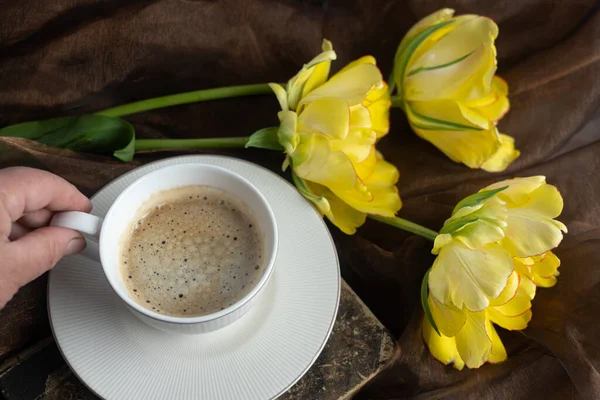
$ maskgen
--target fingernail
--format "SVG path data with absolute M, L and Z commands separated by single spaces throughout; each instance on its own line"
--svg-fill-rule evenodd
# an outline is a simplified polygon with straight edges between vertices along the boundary
M 79 253 L 84 250 L 86 246 L 86 240 L 80 237 L 76 237 L 78 238 L 74 238 L 69 242 L 65 252 L 65 256 L 67 255 L 71 255 L 77 253 Z

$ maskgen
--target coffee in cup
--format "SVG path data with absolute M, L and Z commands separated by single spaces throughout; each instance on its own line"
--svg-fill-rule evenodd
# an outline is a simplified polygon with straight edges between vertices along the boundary
M 176 317 L 191 317 L 207 315 L 227 308 L 241 299 L 254 287 L 264 273 L 262 233 L 246 205 L 221 189 L 205 185 L 188 185 L 165 190 L 154 194 L 140 207 L 119 241 L 119 264 L 124 283 L 131 297 L 140 305 L 147 309 L 164 315 Z
M 99 263 L 112 289 L 134 315 L 148 325 L 167 332 L 181 334 L 199 334 L 218 330 L 235 322 L 257 304 L 273 274 L 278 247 L 278 232 L 276 220 L 270 205 L 259 189 L 243 177 L 222 167 L 198 162 L 185 162 L 185 156 L 180 162 L 158 168 L 136 177 L 135 170 L 125 177 L 130 183 L 114 200 L 103 218 L 95 215 L 76 211 L 68 211 L 55 214 L 50 225 L 74 229 L 87 235 L 87 246 L 83 255 Z M 132 257 L 127 252 L 130 247 L 135 250 Z M 93 262 L 89 268 L 98 267 Z M 170 213 L 172 218 L 164 218 Z

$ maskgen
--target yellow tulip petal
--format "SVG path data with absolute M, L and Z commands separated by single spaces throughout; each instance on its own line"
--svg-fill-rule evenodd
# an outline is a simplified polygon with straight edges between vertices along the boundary
M 509 317 L 504 315 L 493 308 L 490 308 L 488 311 L 489 318 L 496 324 L 507 330 L 521 330 L 526 329 L 532 317 L 532 311 L 530 310 L 525 311 L 523 314 L 517 316 Z
M 411 29 L 406 33 L 405 38 L 409 38 L 415 35 L 430 26 L 438 24 L 438 23 L 450 20 L 453 16 L 455 11 L 449 8 L 444 8 L 434 12 L 423 18 L 421 20 L 411 27 Z
M 370 64 L 374 66 L 376 65 L 376 60 L 373 56 L 369 55 L 367 55 L 359 58 L 349 63 L 340 70 L 336 75 L 352 69 L 357 66 L 361 65 L 362 64 Z
M 509 211 L 509 215 L 506 222 L 508 226 L 505 230 L 505 237 L 501 240 L 500 244 L 514 256 L 519 257 L 525 257 L 542 254 L 556 247 L 562 241 L 563 235 L 561 229 L 554 224 L 550 220 L 525 214 L 514 214 Z
M 438 328 L 442 334 L 448 337 L 452 337 L 456 335 L 466 323 L 467 316 L 465 312 L 451 305 L 446 305 L 438 301 L 431 294 L 428 298 L 429 306 L 434 320 Z
M 477 312 L 467 312 L 467 317 L 466 322 L 462 329 L 455 335 L 456 347 L 461 358 L 469 368 L 477 368 L 484 364 L 487 360 L 492 346 L 491 333 L 487 329 L 487 322 L 486 311 L 481 311 Z
M 305 184 L 312 193 L 317 196 L 326 198 L 330 208 L 323 214 L 336 226 L 343 232 L 350 235 L 355 233 L 357 228 L 363 225 L 366 219 L 366 215 L 354 209 L 345 203 L 324 186 L 306 181 Z
M 305 97 L 311 91 L 325 83 L 329 75 L 331 61 L 327 60 L 318 64 L 313 67 L 312 73 L 304 85 L 302 93 L 302 97 Z M 322 48 L 323 52 L 333 51 L 333 47 L 331 42 L 325 39 L 323 41 Z
M 512 300 L 516 296 L 520 283 L 520 277 L 516 270 L 509 276 L 506 286 L 498 297 L 490 299 L 490 307 L 500 306 L 505 304 Z
M 363 102 L 364 105 L 369 105 L 377 101 L 384 100 L 390 100 L 389 88 L 386 82 L 382 81 L 380 85 L 375 86 L 368 92 L 366 97 Z
M 301 100 L 300 104 L 306 104 L 317 99 L 327 97 L 337 97 L 346 100 L 348 106 L 353 106 L 361 103 L 365 98 L 370 90 L 375 87 L 380 87 L 382 84 L 382 77 L 380 72 L 374 64 L 367 63 L 357 65 L 350 69 L 342 71 L 333 76 L 325 83 L 308 94 Z
M 466 118 L 460 106 L 456 101 L 443 99 L 424 102 L 421 101 L 409 102 L 407 108 L 407 114 L 411 122 L 419 126 L 427 127 L 432 129 L 436 128 L 440 130 L 461 130 L 480 131 L 488 129 L 491 125 L 485 120 L 482 125 L 477 125 Z
M 399 178 L 399 171 L 394 165 L 384 160 L 382 155 L 379 152 L 375 151 L 376 162 L 370 175 L 364 177 L 359 174 L 364 183 L 370 188 L 377 187 L 386 187 L 395 185 Z
M 502 78 L 497 75 L 492 80 L 492 91 L 500 96 L 504 96 L 504 97 L 508 96 L 508 83 Z
M 507 354 L 504 346 L 500 338 L 492 324 L 489 320 L 486 323 L 486 327 L 487 331 L 491 333 L 492 346 L 487 361 L 494 364 L 507 360 Z
M 531 273 L 534 281 L 538 286 L 545 287 L 553 287 L 556 283 L 556 278 L 559 274 L 558 269 L 560 266 L 560 260 L 553 252 L 549 251 L 543 257 L 539 257 L 539 261 L 534 264 L 531 268 Z
M 434 103 L 435 107 L 431 107 L 427 104 L 410 103 L 407 107 L 407 114 L 413 130 L 420 136 L 434 145 L 455 162 L 460 162 L 472 168 L 479 168 L 501 145 L 499 136 L 495 127 L 491 124 L 486 131 L 476 127 L 463 117 L 457 106 L 450 101 L 427 102 Z M 423 108 L 423 111 L 429 114 L 420 114 L 434 120 L 428 124 L 426 119 L 419 117 L 411 109 L 413 105 L 417 109 Z M 448 119 L 443 120 L 435 116 L 443 116 Z M 462 123 L 456 122 L 462 119 Z M 435 121 L 442 121 L 442 124 Z
M 377 138 L 375 132 L 369 129 L 352 129 L 344 139 L 338 140 L 330 140 L 332 151 L 342 151 L 349 157 L 353 164 L 357 164 L 362 162 L 367 159 L 371 152 Z
M 491 89 L 491 81 L 495 68 L 495 51 L 493 42 L 498 32 L 497 26 L 490 18 L 476 17 L 462 23 L 443 37 L 417 59 L 409 65 L 407 76 L 404 80 L 404 88 L 406 100 L 429 100 L 443 98 L 461 98 L 467 100 L 479 98 L 487 95 Z
M 333 192 L 345 202 L 352 207 L 362 212 L 387 217 L 393 217 L 402 205 L 398 192 L 395 186 L 391 186 L 386 188 L 369 188 L 368 191 L 373 199 L 369 201 L 365 200 L 360 200 L 356 195 L 356 191 L 345 191 L 345 192 L 332 189 Z
M 506 250 L 496 243 L 489 244 L 479 249 L 470 249 L 460 242 L 455 240 L 438 250 L 439 254 L 434 263 L 429 276 L 429 286 L 430 292 L 437 300 L 446 304 L 452 304 L 461 309 L 465 307 L 471 311 L 477 311 L 485 309 L 489 304 L 489 298 L 497 298 L 505 287 L 509 277 L 512 273 L 514 268 L 511 256 Z
M 422 327 L 423 338 L 430 352 L 434 358 L 446 365 L 453 363 L 454 368 L 461 371 L 464 367 L 464 361 L 461 359 L 457 349 L 455 339 L 447 337 L 443 335 L 438 335 L 433 329 L 426 318 L 423 318 Z
M 514 297 L 504 304 L 497 306 L 489 307 L 504 316 L 509 317 L 515 317 L 523 315 L 527 310 L 531 309 L 531 300 L 528 294 L 521 288 L 521 284 L 519 280 L 519 287 Z M 504 326 L 499 323 L 499 325 Z
M 494 76 L 492 83 L 493 87 L 493 89 L 498 95 L 503 96 L 507 96 L 509 92 L 509 89 L 508 84 L 504 79 L 499 76 Z
M 462 115 L 466 119 L 471 123 L 484 129 L 489 129 L 490 125 L 492 124 L 490 119 L 486 116 L 479 112 L 479 110 L 468 107 L 462 102 L 458 101 L 460 102 L 456 102 Z
M 563 199 L 558 190 L 554 185 L 544 184 L 539 187 L 530 193 L 528 201 L 519 207 L 512 210 L 515 213 L 531 215 L 551 219 L 559 216 L 563 208 Z
M 326 214 L 327 218 L 344 233 L 351 235 L 355 233 L 357 228 L 363 225 L 366 219 L 366 214 L 352 208 L 336 196 L 334 194 L 329 200 L 331 207 L 330 212 Z
M 368 155 L 364 160 L 359 163 L 354 163 L 355 172 L 361 181 L 364 182 L 373 174 L 378 163 L 379 159 L 383 160 L 383 158 L 378 156 L 378 152 L 376 151 L 375 146 L 372 146 Z M 390 168 L 394 168 L 397 173 L 397 170 L 392 164 Z
M 361 105 L 356 105 L 350 108 L 350 126 L 352 129 L 367 128 L 371 128 L 372 124 L 371 117 L 370 113 L 367 107 L 360 104 Z
M 473 108 L 481 109 L 488 106 L 492 105 L 501 97 L 507 97 L 508 93 L 508 85 L 505 80 L 498 76 L 494 76 L 492 79 L 492 83 L 491 90 L 489 94 L 480 98 L 475 99 L 462 102 L 468 107 Z
M 531 257 L 523 257 L 525 258 L 518 257 L 514 257 L 513 259 L 526 266 L 532 266 L 535 262 L 533 258 Z
M 494 75 L 496 71 L 496 48 L 492 45 L 485 45 L 484 43 L 485 52 L 482 56 L 482 59 L 480 65 L 464 84 L 458 88 L 452 95 L 453 98 L 461 99 L 463 101 L 469 101 L 487 96 L 492 90 L 492 83 Z
M 269 83 L 269 86 L 273 91 L 277 98 L 281 108 L 283 111 L 287 111 L 288 109 L 287 94 L 285 90 L 281 85 L 274 83 Z
M 520 155 L 520 151 L 516 150 L 514 146 L 514 139 L 507 135 L 499 134 L 500 142 L 500 146 L 489 158 L 485 160 L 481 166 L 481 168 L 489 172 L 500 172 L 504 170 Z
M 361 182 L 357 180 L 357 176 L 351 161 L 346 154 L 340 151 L 332 151 L 330 141 L 325 135 L 319 134 L 301 134 L 299 144 L 294 152 L 290 154 L 294 171 L 300 178 L 320 184 L 330 188 L 334 186 L 341 190 L 353 190 L 363 186 Z
M 531 300 L 535 297 L 536 291 L 536 285 L 532 278 L 530 271 L 530 267 L 518 261 L 518 258 L 513 258 L 514 263 L 515 267 L 515 271 L 519 276 L 519 286 L 528 296 Z
M 547 288 L 553 287 L 557 282 L 557 277 L 544 278 L 540 277 L 536 278 L 535 282 L 537 286 Z
M 562 212 L 563 201 L 557 189 L 551 185 L 545 184 L 545 177 L 541 176 L 519 178 L 499 182 L 485 189 L 491 189 L 508 186 L 504 191 L 500 192 L 497 196 L 505 201 L 509 207 L 509 212 L 515 225 L 509 228 L 511 232 L 511 237 L 506 239 L 507 244 L 516 257 L 526 257 L 541 254 L 557 245 L 562 239 L 562 232 L 567 232 L 567 228 L 562 222 L 551 219 Z M 519 243 L 519 238 L 531 233 L 532 236 L 528 237 L 529 242 Z M 526 250 L 525 246 L 530 246 L 533 240 L 534 247 Z
M 313 71 L 305 66 L 294 77 L 289 80 L 286 86 L 287 102 L 288 109 L 294 110 L 295 111 L 302 96 L 303 87 L 305 82 L 309 79 Z
M 480 168 L 488 157 L 495 152 L 499 145 L 499 140 L 494 128 L 486 131 L 456 131 L 428 130 L 420 129 L 416 126 L 412 125 L 416 133 L 424 139 L 430 142 L 452 160 L 459 163 L 462 163 L 471 168 Z
M 372 129 L 376 132 L 378 138 L 385 136 L 389 131 L 390 126 L 389 119 L 389 110 L 391 106 L 391 102 L 388 95 L 372 103 L 368 107 L 368 112 L 369 110 L 372 125 Z M 387 84 L 384 89 L 387 94 Z
M 421 101 L 433 100 L 437 98 L 454 99 L 462 101 L 468 101 L 485 96 L 491 91 L 491 81 L 496 70 L 495 48 L 488 44 L 483 44 L 473 52 L 455 60 L 455 64 L 449 66 L 441 65 L 436 69 L 420 72 L 406 78 L 404 87 L 406 100 Z M 465 71 L 473 71 L 465 75 Z M 432 85 L 427 86 L 428 82 Z
M 529 201 L 529 194 L 546 182 L 545 176 L 532 176 L 530 177 L 522 177 L 509 179 L 497 182 L 488 186 L 480 191 L 489 190 L 494 190 L 499 188 L 508 187 L 496 195 L 504 201 L 511 207 L 517 207 L 522 205 Z
M 402 204 L 395 184 L 399 177 L 399 172 L 395 166 L 385 161 L 381 155 L 373 147 L 372 151 L 364 162 L 355 165 L 355 168 L 364 185 L 370 197 L 366 199 L 364 194 L 356 191 L 342 191 L 331 188 L 335 193 L 348 204 L 360 211 L 381 216 L 393 217 L 397 211 L 401 208 Z
M 522 277 L 519 281 L 518 289 L 515 296 L 505 303 L 500 305 L 495 305 L 488 308 L 488 314 L 493 322 L 506 329 L 513 330 L 521 330 L 526 328 L 532 316 L 531 309 L 531 303 L 532 295 L 530 285 L 526 277 Z M 515 273 L 519 273 L 518 263 L 515 264 Z
M 498 76 L 494 76 L 492 83 L 492 91 L 489 95 L 479 100 L 480 105 L 476 106 L 472 102 L 469 106 L 477 109 L 477 111 L 488 119 L 495 123 L 501 119 L 510 109 L 510 104 L 507 95 L 508 87 L 505 81 Z
M 438 234 L 434 240 L 434 245 L 432 249 L 431 253 L 436 255 L 439 254 L 440 250 L 444 247 L 451 244 L 454 240 L 452 235 L 450 234 Z
M 335 98 L 320 98 L 308 104 L 303 110 L 298 117 L 299 129 L 314 130 L 325 134 L 332 138 L 339 139 L 344 139 L 348 134 L 350 126 L 350 110 L 347 104 L 343 99 Z
M 406 68 L 410 68 L 411 64 L 420 59 L 422 55 L 427 53 L 440 39 L 457 28 L 462 22 L 456 22 L 462 17 L 467 17 L 476 18 L 476 15 L 472 15 L 468 16 L 467 15 L 454 18 L 450 21 L 446 20 L 441 20 L 437 23 L 433 24 L 438 26 L 429 33 L 423 42 L 422 41 L 410 56 L 409 63 Z M 396 52 L 394 62 L 398 62 L 407 48 L 406 46 L 414 39 L 407 34 L 401 42 L 401 43 Z M 434 27 L 433 26 L 425 27 L 425 29 Z M 444 24 L 441 27 L 437 24 Z M 399 77 L 395 77 L 397 82 Z
M 468 15 L 464 15 L 455 19 L 458 23 L 454 30 L 453 30 L 440 39 L 426 54 L 415 60 L 412 64 L 412 68 L 431 68 L 439 65 L 451 63 L 459 56 L 471 53 L 483 43 L 492 43 L 498 34 L 498 28 L 494 21 L 489 18 L 478 16 Z
M 288 107 L 293 110 L 296 110 L 299 100 L 302 99 L 304 87 L 306 83 L 315 71 L 316 66 L 323 63 L 329 64 L 333 60 L 337 58 L 336 53 L 332 50 L 328 50 L 321 53 L 310 61 L 309 63 L 304 65 L 302 69 L 292 78 L 287 82 L 286 91 L 288 95 Z

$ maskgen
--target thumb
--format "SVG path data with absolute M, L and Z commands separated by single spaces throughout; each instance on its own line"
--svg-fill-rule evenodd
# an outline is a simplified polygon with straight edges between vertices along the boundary
M 21 286 L 22 286 L 36 278 L 53 267 L 62 257 L 82 251 L 86 245 L 85 240 L 79 232 L 67 228 L 59 227 L 43 227 L 30 232 L 23 236 L 17 240 L 10 243 L 5 247 L 5 254 L 2 262 L 8 262 L 13 265 L 7 264 L 11 280 Z

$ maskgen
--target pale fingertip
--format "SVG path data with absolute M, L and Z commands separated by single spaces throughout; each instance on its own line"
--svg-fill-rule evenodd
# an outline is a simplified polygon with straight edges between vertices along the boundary
M 71 239 L 71 240 L 68 244 L 64 255 L 66 256 L 79 253 L 83 251 L 86 247 L 86 242 L 84 238 L 82 237 L 78 237 Z

